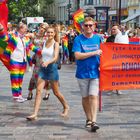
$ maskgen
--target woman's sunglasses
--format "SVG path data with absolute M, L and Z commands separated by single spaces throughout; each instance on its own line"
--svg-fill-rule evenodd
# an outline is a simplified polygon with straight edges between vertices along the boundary
M 84 24 L 85 27 L 92 27 L 94 25 L 92 24 Z

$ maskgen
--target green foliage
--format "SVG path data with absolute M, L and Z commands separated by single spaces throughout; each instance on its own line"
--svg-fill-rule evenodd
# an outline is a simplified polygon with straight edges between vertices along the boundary
M 53 0 L 47 0 L 46 3 L 47 4 L 51 4 L 55 1 Z
M 39 14 L 37 10 L 38 2 L 38 0 L 8 0 L 9 16 L 9 21 L 11 20 L 15 20 L 13 21 L 17 20 L 17 22 L 22 18 L 32 16 L 32 17 L 35 16 L 39 16 Z

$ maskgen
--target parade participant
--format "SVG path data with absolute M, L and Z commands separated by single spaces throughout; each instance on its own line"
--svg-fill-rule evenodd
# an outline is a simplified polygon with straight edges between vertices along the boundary
M 91 132 L 96 132 L 97 129 L 99 129 L 99 127 L 96 122 L 97 118 L 98 103 L 99 85 L 99 63 L 100 65 L 99 57 L 102 53 L 102 51 L 100 49 L 100 44 L 102 39 L 99 35 L 95 34 L 93 34 L 93 32 L 95 29 L 95 23 L 96 23 L 93 18 L 89 17 L 86 17 L 83 24 L 83 33 L 76 37 L 74 41 L 73 47 L 73 51 L 75 55 L 77 67 L 76 73 L 76 77 L 79 85 L 82 98 L 82 103 L 83 109 L 85 113 L 86 117 L 86 126 L 87 128 L 91 128 Z
M 54 40 L 56 33 L 55 28 L 50 26 L 47 30 L 47 37 L 46 44 L 45 42 L 42 51 L 42 55 L 41 66 L 38 77 L 37 86 L 36 96 L 35 100 L 34 113 L 30 116 L 27 117 L 27 120 L 32 120 L 37 119 L 37 117 L 41 102 L 41 96 L 42 90 L 45 84 L 45 81 L 48 80 L 50 81 L 51 85 L 51 87 L 55 96 L 56 96 L 63 106 L 63 111 L 60 115 L 64 117 L 68 115 L 68 113 L 69 107 L 64 97 L 59 90 L 59 77 L 58 70 L 56 62 L 59 54 L 59 43 Z
M 40 67 L 40 62 L 41 56 L 40 56 L 36 54 L 34 54 L 32 58 L 32 63 L 33 61 L 34 65 L 32 76 L 30 80 L 28 89 L 29 91 L 28 95 L 27 100 L 32 100 L 33 94 L 33 89 L 36 89 L 37 85 L 38 72 Z M 39 46 L 42 50 L 43 44 L 45 41 L 47 37 L 46 37 L 45 33 L 49 25 L 46 23 L 42 23 L 39 28 L 39 29 L 38 33 L 37 33 L 31 37 L 33 41 L 33 43 L 37 46 Z M 48 100 L 49 98 L 49 94 L 50 96 L 49 92 L 50 86 L 49 81 L 46 81 L 45 88 L 44 86 L 45 92 L 45 97 L 44 95 L 43 100 Z
M 0 26 L 0 39 L 2 39 L 4 41 L 8 42 L 8 45 L 4 51 L 4 55 L 2 56 L 6 57 L 2 59 L 9 60 L 9 67 L 11 83 L 12 95 L 14 100 L 18 102 L 23 102 L 27 100 L 28 99 L 23 98 L 22 95 L 22 86 L 23 78 L 26 68 L 27 60 L 31 66 L 32 63 L 31 62 L 30 54 L 29 56 L 29 51 L 31 50 L 35 52 L 37 52 L 41 54 L 41 50 L 37 47 L 36 47 L 31 43 L 29 38 L 27 37 L 25 37 L 25 35 L 27 31 L 27 25 L 23 23 L 19 23 L 17 30 L 17 32 L 13 33 L 7 35 L 4 31 L 3 25 L 1 23 Z
M 74 53 L 72 52 L 72 48 L 74 40 L 75 36 L 76 38 L 76 34 L 73 29 L 74 28 L 70 28 L 68 32 L 67 31 L 68 41 L 68 45 L 69 55 L 69 59 L 70 63 L 71 63 L 75 62 Z
M 107 42 L 121 43 L 125 44 L 129 44 L 129 42 L 128 35 L 126 34 L 122 34 L 122 33 L 119 29 L 119 25 L 115 24 L 117 25 L 113 25 L 111 29 L 111 36 L 108 37 L 106 41 Z M 119 90 L 110 90 L 112 91 L 107 91 L 108 96 L 109 95 L 113 93 L 117 93 L 115 94 L 120 95 L 123 93 Z

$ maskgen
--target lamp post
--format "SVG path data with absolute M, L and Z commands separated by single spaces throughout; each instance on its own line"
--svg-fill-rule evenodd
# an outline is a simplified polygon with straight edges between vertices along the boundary
M 121 0 L 119 0 L 119 7 L 118 18 L 118 22 L 120 26 L 121 23 Z
M 70 13 L 71 5 L 70 0 L 69 0 L 68 7 L 67 5 L 68 11 L 68 27 L 70 24 Z

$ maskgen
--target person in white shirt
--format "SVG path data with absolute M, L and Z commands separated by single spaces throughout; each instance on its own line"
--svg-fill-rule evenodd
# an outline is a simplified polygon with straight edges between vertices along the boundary
M 0 39 L 8 43 L 8 44 L 3 54 L 3 62 L 5 65 L 4 61 L 7 61 L 8 69 L 10 73 L 11 86 L 13 99 L 18 102 L 23 102 L 27 100 L 28 99 L 23 98 L 22 95 L 22 86 L 23 78 L 26 68 L 27 64 L 27 60 L 30 65 L 31 65 L 30 50 L 31 50 L 39 54 L 41 54 L 41 49 L 40 49 L 32 44 L 29 37 L 25 37 L 25 35 L 27 31 L 27 25 L 23 23 L 19 23 L 18 27 L 17 32 L 9 34 L 7 34 L 5 33 L 3 25 L 0 22 Z

